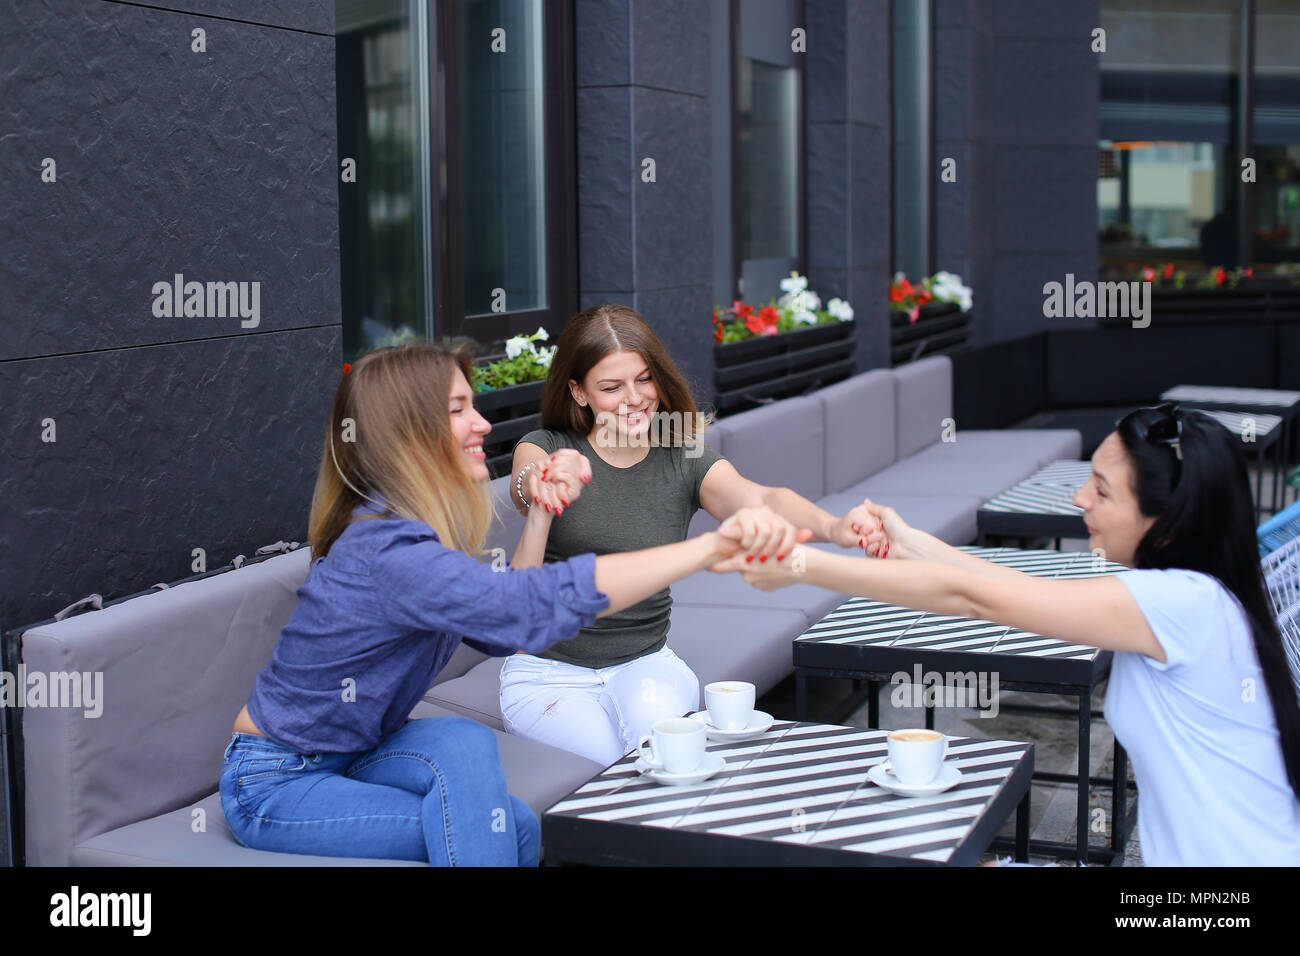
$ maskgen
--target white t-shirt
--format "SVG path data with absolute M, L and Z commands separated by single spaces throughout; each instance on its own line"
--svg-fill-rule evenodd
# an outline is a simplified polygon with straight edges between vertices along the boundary
M 1118 575 L 1138 604 L 1166 654 L 1166 664 L 1138 653 L 1115 652 L 1105 706 L 1105 717 L 1131 757 L 1139 792 L 1139 833 L 1144 862 L 1152 866 L 1300 865 L 1300 802 L 1288 783 L 1272 706 L 1258 662 L 1248 619 L 1234 596 L 1213 576 L 1182 569 L 1128 571 Z

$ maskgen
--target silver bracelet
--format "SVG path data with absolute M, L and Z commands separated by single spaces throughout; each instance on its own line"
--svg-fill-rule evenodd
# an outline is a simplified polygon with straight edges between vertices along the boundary
M 517 474 L 515 483 L 517 496 L 519 501 L 525 504 L 526 508 L 531 509 L 532 502 L 528 501 L 523 493 L 522 484 L 525 474 L 536 466 L 541 459 L 531 462 L 522 468 Z

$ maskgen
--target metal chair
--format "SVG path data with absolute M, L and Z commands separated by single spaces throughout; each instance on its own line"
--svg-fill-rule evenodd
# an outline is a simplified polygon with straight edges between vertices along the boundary
M 1257 534 L 1261 559 L 1265 558 L 1280 548 L 1289 541 L 1300 536 L 1300 501 L 1297 501 L 1259 526 Z
M 1268 591 L 1273 603 L 1286 654 L 1297 689 L 1300 690 L 1300 537 L 1293 534 L 1291 538 L 1263 559 L 1262 566 Z

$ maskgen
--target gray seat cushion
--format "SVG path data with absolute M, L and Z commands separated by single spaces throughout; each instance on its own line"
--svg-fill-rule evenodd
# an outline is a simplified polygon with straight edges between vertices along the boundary
M 983 502 L 999 494 L 1033 473 L 1037 468 L 1036 459 L 1031 456 L 973 457 L 944 461 L 921 454 L 896 463 L 845 491 L 879 501 L 890 495 L 927 495 L 977 497 Z
M 423 701 L 456 714 L 470 718 L 495 730 L 504 732 L 499 703 L 500 674 L 505 658 L 487 658 L 458 678 L 434 685 L 424 696 Z
M 699 679 L 702 693 L 705 684 L 720 680 L 741 680 L 754 683 L 761 696 L 793 672 L 792 642 L 810 626 L 807 616 L 800 611 L 774 608 L 751 609 L 680 604 L 673 609 L 674 628 L 669 637 L 669 645 L 692 669 Z
M 725 420 L 725 449 L 727 458 L 744 477 L 760 484 L 790 488 L 812 501 L 821 497 L 825 488 L 822 408 L 820 400 L 814 396 L 787 399 L 775 404 L 740 413 Z
M 958 429 L 952 442 L 940 441 L 927 447 L 913 456 L 917 461 L 933 462 L 939 466 L 955 464 L 978 458 L 991 459 L 1012 459 L 1036 470 L 1049 462 L 1061 459 L 1078 460 L 1081 449 L 1081 434 L 1073 429 L 962 430 Z
M 814 395 L 822 402 L 826 440 L 824 449 L 827 493 L 839 492 L 894 463 L 896 414 L 894 374 L 886 370 L 874 370 L 824 388 Z
M 911 525 L 953 545 L 961 545 L 973 542 L 977 538 L 976 513 L 984 499 L 971 496 L 894 494 L 882 493 L 866 495 L 874 501 L 892 507 Z M 844 509 L 861 502 L 863 495 L 846 492 L 823 500 L 820 504 L 828 510 Z
M 84 866 L 423 866 L 421 862 L 291 854 L 249 849 L 237 843 L 228 829 L 217 793 L 212 793 L 191 805 L 104 833 L 72 848 L 72 864 Z M 604 768 L 584 757 L 497 731 L 497 743 L 510 792 L 528 804 L 540 816 L 549 807 Z M 422 701 L 411 713 L 413 719 L 452 716 L 450 712 Z M 196 810 L 202 811 L 203 830 L 195 831 Z
M 894 369 L 896 410 L 895 455 L 898 460 L 903 460 L 940 439 L 945 423 L 952 415 L 952 382 L 951 359 L 942 355 L 928 358 Z

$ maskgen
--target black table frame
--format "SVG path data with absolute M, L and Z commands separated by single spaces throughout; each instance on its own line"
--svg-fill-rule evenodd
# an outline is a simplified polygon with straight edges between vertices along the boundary
M 1137 787 L 1127 779 L 1127 753 L 1116 738 L 1112 778 L 1091 776 L 1091 720 L 1102 714 L 1092 712 L 1091 699 L 1096 686 L 1109 670 L 1112 652 L 1102 651 L 1090 661 L 1047 661 L 1035 657 L 873 646 L 795 641 L 794 650 L 797 720 L 807 719 L 807 681 L 810 676 L 868 680 L 868 726 L 879 728 L 879 702 L 876 684 L 901 671 L 911 674 L 918 663 L 924 671 L 957 672 L 997 669 L 1000 689 L 1076 697 L 1079 747 L 1078 773 L 1073 775 L 1042 771 L 1033 773 L 1033 779 L 1054 782 L 1073 782 L 1078 786 L 1076 843 L 1032 839 L 1028 846 L 1035 852 L 1060 855 L 1074 854 L 1078 863 L 1099 862 L 1122 866 L 1126 842 L 1136 821 L 1137 799 L 1127 805 L 1127 791 Z M 1088 837 L 1089 785 L 1112 789 L 1110 846 L 1091 847 Z M 934 728 L 933 708 L 926 706 L 925 727 Z M 1040 708 L 1053 713 L 1074 713 L 1060 708 Z
M 543 866 L 573 865 L 614 866 L 648 865 L 657 866 L 974 866 L 989 847 L 1000 843 L 996 836 L 1014 807 L 1016 831 L 1012 846 L 1016 861 L 1027 861 L 1030 848 L 1029 824 L 1035 752 L 1034 744 L 1027 742 L 1027 750 L 992 801 L 984 809 L 959 847 L 943 862 L 783 842 L 759 838 L 644 826 L 639 824 L 594 820 L 545 812 L 542 817 Z

